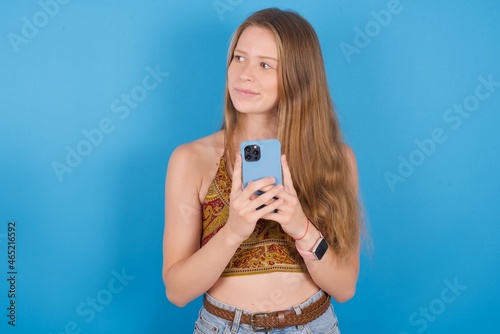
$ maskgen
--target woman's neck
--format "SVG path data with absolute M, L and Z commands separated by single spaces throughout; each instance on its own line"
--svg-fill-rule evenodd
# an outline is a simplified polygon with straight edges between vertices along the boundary
M 239 123 L 236 130 L 235 135 L 235 139 L 237 143 L 246 140 L 256 140 L 276 138 L 277 136 L 277 127 L 276 116 L 275 114 L 271 116 L 267 115 L 258 115 L 254 114 L 250 115 L 246 114 L 240 114 Z

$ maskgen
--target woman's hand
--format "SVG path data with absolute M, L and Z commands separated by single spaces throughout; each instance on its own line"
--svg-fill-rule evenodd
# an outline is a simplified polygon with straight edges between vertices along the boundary
M 304 213 L 294 188 L 292 179 L 288 164 L 285 155 L 282 155 L 281 159 L 283 176 L 283 182 L 284 190 L 275 196 L 279 199 L 274 202 L 276 202 L 280 200 L 284 202 L 279 207 L 277 212 L 271 212 L 262 218 L 276 221 L 279 223 L 285 232 L 295 239 L 301 238 L 305 234 L 307 226 L 307 218 Z
M 235 161 L 232 176 L 232 188 L 230 198 L 230 210 L 228 220 L 225 226 L 241 242 L 248 238 L 254 230 L 257 221 L 277 209 L 281 210 L 283 200 L 278 197 L 284 188 L 282 184 L 274 186 L 275 179 L 271 177 L 267 177 L 253 182 L 250 182 L 246 188 L 242 190 L 241 161 L 241 155 L 237 155 Z M 258 191 L 265 192 L 259 196 L 254 194 Z M 273 201 L 274 196 L 279 198 Z M 268 204 L 259 209 L 263 204 Z

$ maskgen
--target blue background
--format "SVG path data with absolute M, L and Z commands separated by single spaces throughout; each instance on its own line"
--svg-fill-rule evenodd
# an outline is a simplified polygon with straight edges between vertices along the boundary
M 181 309 L 167 302 L 161 277 L 164 192 L 164 178 L 169 156 L 176 146 L 216 131 L 221 121 L 226 55 L 231 32 L 253 11 L 270 6 L 296 9 L 312 23 L 321 39 L 330 87 L 345 136 L 357 155 L 361 190 L 374 247 L 372 254 L 364 253 L 356 297 L 345 304 L 334 303 L 343 333 L 485 333 L 495 331 L 500 301 L 500 204 L 499 148 L 500 96 L 500 5 L 499 1 L 401 0 L 398 6 L 394 1 L 250 1 L 246 0 L 194 1 L 66 1 L 43 0 L 37 1 L 2 1 L 0 7 L 0 184 L 0 332 L 6 333 L 191 333 L 201 302 L 200 298 Z M 16 328 L 7 325 L 7 222 L 16 221 L 16 271 Z M 466 118 L 448 110 L 465 102 L 471 111 Z M 70 151 L 80 149 L 86 156 L 69 158 L 73 168 L 65 162 Z M 393 10 L 390 20 L 376 21 L 388 7 Z M 137 103 L 124 104 L 123 97 L 131 94 Z M 479 78 L 496 82 L 488 90 Z M 83 133 L 94 133 L 94 145 Z M 53 167 L 65 164 L 67 169 L 57 172 Z M 148 72 L 161 72 L 156 81 Z M 438 128 L 437 142 L 429 143 Z M 95 132 L 104 121 L 103 132 Z M 416 141 L 427 144 L 420 149 Z

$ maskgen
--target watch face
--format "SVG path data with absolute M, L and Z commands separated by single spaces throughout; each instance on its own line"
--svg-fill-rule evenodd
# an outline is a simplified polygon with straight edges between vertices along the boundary
M 313 252 L 318 260 L 321 260 L 326 252 L 328 248 L 328 244 L 325 239 L 322 238 L 320 242 L 317 246 Z

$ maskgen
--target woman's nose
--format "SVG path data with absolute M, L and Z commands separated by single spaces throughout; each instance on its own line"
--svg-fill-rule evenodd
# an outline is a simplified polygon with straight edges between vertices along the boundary
M 251 67 L 249 64 L 245 64 L 242 69 L 240 75 L 240 79 L 244 81 L 253 81 L 254 79 L 254 75 Z

